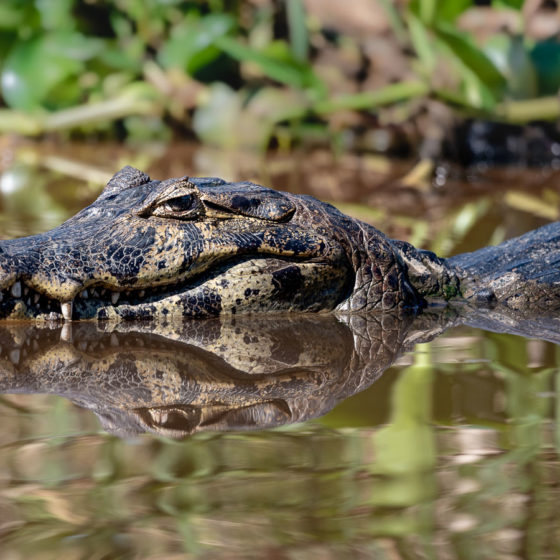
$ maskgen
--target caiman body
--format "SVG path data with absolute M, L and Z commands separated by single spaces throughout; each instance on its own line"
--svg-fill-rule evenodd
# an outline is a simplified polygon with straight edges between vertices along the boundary
M 138 170 L 127 166 L 113 177 L 97 200 L 65 223 L 44 234 L 0 242 L 0 317 L 14 319 L 34 318 L 47 321 L 82 319 L 146 319 L 169 316 L 200 317 L 228 314 L 295 311 L 312 312 L 333 310 L 348 313 L 407 308 L 415 312 L 431 302 L 466 301 L 477 306 L 499 305 L 529 313 L 553 312 L 560 310 L 560 227 L 556 223 L 497 247 L 446 260 L 402 242 L 389 239 L 373 227 L 346 216 L 331 206 L 310 197 L 279 192 L 247 182 L 231 183 L 212 178 L 186 178 L 154 181 Z

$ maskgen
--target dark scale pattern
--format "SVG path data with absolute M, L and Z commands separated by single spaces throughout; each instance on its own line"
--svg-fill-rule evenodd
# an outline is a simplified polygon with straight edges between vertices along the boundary
M 506 244 L 447 261 L 400 241 L 390 240 L 377 229 L 342 214 L 332 206 L 310 197 L 277 192 L 248 182 L 230 183 L 214 178 L 183 178 L 153 181 L 143 173 L 128 166 L 113 177 L 97 200 L 56 229 L 36 236 L 0 242 L 0 317 L 37 318 L 47 321 L 96 318 L 103 319 L 147 319 L 277 311 L 325 311 L 356 312 L 402 308 L 417 310 L 432 300 L 466 298 L 475 305 L 486 306 L 504 305 L 517 311 L 527 308 L 537 311 L 560 309 L 559 295 L 560 225 L 554 224 Z
M 300 268 L 296 265 L 290 265 L 273 272 L 272 277 L 272 282 L 275 288 L 274 295 L 277 298 L 290 300 L 296 297 L 301 288 L 304 281 Z
M 190 295 L 181 300 L 183 309 L 182 312 L 183 317 L 192 317 L 197 318 L 202 317 L 219 315 L 221 311 L 221 297 L 219 293 L 205 290 L 201 290 L 196 294 Z

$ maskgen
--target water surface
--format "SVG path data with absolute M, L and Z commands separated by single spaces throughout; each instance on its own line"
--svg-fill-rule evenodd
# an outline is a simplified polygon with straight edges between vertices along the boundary
M 73 329 L 12 324 L 0 329 L 0 558 L 275 558 L 279 559 L 352 558 L 557 558 L 560 550 L 557 516 L 560 476 L 557 390 L 560 354 L 554 332 L 525 329 L 526 337 L 475 329 L 450 312 L 413 318 L 387 315 L 347 320 L 331 316 L 248 319 L 134 326 L 73 325 Z M 50 174 L 19 163 L 3 175 L 1 232 L 3 237 L 31 233 L 52 227 L 95 197 L 96 189 L 59 172 Z M 471 226 L 481 230 L 472 243 L 541 222 L 544 217 L 526 213 L 514 226 L 473 198 Z M 413 236 L 422 234 L 402 221 L 394 227 Z M 458 246 L 470 238 L 453 229 Z M 438 219 L 445 224 L 447 208 Z

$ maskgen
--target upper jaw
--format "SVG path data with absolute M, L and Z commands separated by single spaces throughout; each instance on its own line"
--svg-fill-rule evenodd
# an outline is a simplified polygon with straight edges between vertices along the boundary
M 140 282 L 119 285 L 113 275 L 107 273 L 104 280 L 87 279 L 83 283 L 62 275 L 61 270 L 53 277 L 44 276 L 45 280 L 41 282 L 40 263 L 35 262 L 32 267 L 22 269 L 22 273 L 4 271 L 4 281 L 0 291 L 0 318 L 15 320 L 35 319 L 41 321 L 67 321 L 81 319 L 121 319 L 152 318 L 159 314 L 166 315 L 171 308 L 174 313 L 183 313 L 187 316 L 206 316 L 220 313 L 221 309 L 215 307 L 187 310 L 188 302 L 200 299 L 206 280 L 240 262 L 254 258 L 262 260 L 283 252 L 283 247 L 272 247 L 270 240 L 257 245 L 253 251 L 246 254 L 225 253 L 213 261 L 211 255 L 192 262 L 176 279 L 158 283 Z M 322 262 L 337 261 L 340 256 L 336 250 L 330 249 L 330 254 L 324 255 L 318 251 L 308 249 L 325 246 L 323 242 L 315 236 L 302 235 L 283 237 L 284 246 L 294 253 L 292 245 L 301 245 L 308 248 L 292 256 L 285 262 Z
M 59 228 L 36 236 L 0 242 L 0 319 L 32 319 L 55 321 L 111 317 L 117 307 L 127 308 L 130 318 L 145 316 L 149 306 L 184 288 L 203 275 L 210 275 L 217 266 L 238 259 L 274 257 L 301 262 L 322 260 L 331 262 L 340 260 L 340 248 L 295 219 L 289 223 L 273 224 L 249 217 L 242 218 L 246 229 L 237 230 L 233 219 L 215 223 L 187 223 L 155 218 L 144 219 L 131 214 L 119 214 L 108 226 L 90 211 L 93 205 Z M 118 262 L 106 258 L 107 247 L 112 243 L 125 247 L 133 232 L 149 229 L 156 230 L 153 246 L 144 249 L 146 265 L 133 276 L 123 274 Z M 161 272 L 157 269 L 158 254 L 167 256 L 166 268 Z M 160 249 L 174 239 L 171 249 Z

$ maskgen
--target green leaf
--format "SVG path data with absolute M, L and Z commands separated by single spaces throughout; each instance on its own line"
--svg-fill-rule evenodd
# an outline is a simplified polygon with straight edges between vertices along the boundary
M 490 112 L 495 106 L 497 102 L 497 99 L 492 90 L 475 74 L 465 67 L 463 75 L 464 79 L 464 84 L 463 84 L 465 95 L 472 107 L 483 109 Z
M 43 28 L 55 31 L 64 29 L 71 30 L 75 29 L 75 20 L 72 13 L 74 0 L 57 0 L 54 2 L 51 0 L 35 0 L 35 5 L 40 15 Z
M 111 69 L 128 71 L 134 73 L 140 74 L 142 70 L 144 59 L 145 46 L 142 40 L 138 37 L 131 37 L 126 42 L 124 48 L 116 41 L 107 42 L 106 46 L 99 55 L 99 59 Z
M 515 99 L 522 99 L 531 98 L 538 95 L 537 77 L 537 73 L 525 44 L 521 37 L 512 37 L 511 44 L 508 54 L 508 62 L 507 87 L 509 96 Z
M 325 86 L 314 73 L 310 66 L 285 57 L 285 49 L 275 50 L 274 43 L 267 53 L 244 45 L 231 37 L 219 37 L 215 42 L 226 54 L 241 62 L 249 62 L 257 65 L 263 74 L 272 79 L 296 88 L 313 88 L 321 97 L 325 92 Z
M 431 74 L 435 66 L 436 59 L 434 54 L 432 42 L 427 29 L 420 19 L 411 12 L 408 15 L 408 25 L 410 33 L 410 37 L 415 51 L 423 65 L 423 68 L 426 74 Z
M 540 120 L 544 120 L 557 121 L 560 117 L 560 104 L 557 94 L 553 96 L 517 101 L 510 101 L 503 103 L 496 108 L 497 115 L 508 122 L 515 123 L 525 124 L 531 121 Z
M 238 119 L 242 109 L 243 101 L 240 94 L 222 82 L 216 82 L 210 88 L 206 102 L 198 106 L 193 116 L 193 129 L 203 142 L 224 147 L 233 147 L 237 140 L 235 131 L 239 123 Z
M 555 40 L 548 40 L 543 42 L 537 43 L 530 53 L 531 59 L 536 70 L 538 79 L 539 91 L 540 95 L 552 95 L 557 93 L 560 88 L 560 44 Z
M 508 8 L 520 11 L 524 4 L 524 0 L 492 0 L 492 8 Z
M 38 21 L 37 13 L 34 8 L 33 3 L 29 2 L 23 2 L 20 0 L 2 0 L 0 3 L 0 28 L 19 31 L 23 27 L 28 26 L 30 27 Z
M 289 28 L 290 44 L 294 58 L 302 62 L 307 60 L 308 56 L 308 36 L 305 18 L 305 12 L 302 0 L 287 0 L 286 9 L 287 7 L 287 16 Z
M 25 110 L 32 110 L 44 105 L 47 96 L 54 87 L 69 77 L 78 75 L 83 69 L 83 61 L 94 54 L 98 48 L 92 42 L 79 34 L 71 33 L 44 35 L 28 41 L 17 43 L 10 52 L 5 62 L 1 76 L 2 92 L 5 101 L 10 107 Z
M 497 98 L 494 94 L 467 66 L 463 65 L 460 60 L 456 60 L 456 66 L 462 81 L 460 91 L 436 90 L 437 95 L 448 102 L 467 108 L 488 111 L 492 111 L 495 107 L 497 102 Z
M 512 38 L 509 34 L 503 33 L 494 33 L 484 44 L 484 52 L 498 70 L 506 77 L 509 69 L 509 62 L 508 58 L 511 47 Z
M 177 68 L 186 69 L 188 73 L 192 75 L 216 58 L 221 52 L 215 45 L 217 39 L 221 38 L 232 30 L 235 25 L 234 19 L 226 14 L 211 14 L 205 17 L 189 16 L 172 30 L 171 35 L 158 54 L 158 61 L 166 68 Z
M 462 65 L 470 70 L 476 77 L 483 84 L 489 89 L 497 92 L 505 87 L 505 79 L 490 59 L 484 52 L 474 45 L 468 36 L 447 25 L 437 25 L 435 30 L 438 38 Z
M 330 113 L 341 110 L 363 110 L 374 109 L 378 107 L 395 103 L 406 100 L 426 96 L 429 92 L 429 87 L 425 82 L 417 81 L 408 81 L 391 84 L 373 91 L 368 91 L 340 96 L 317 103 L 313 106 L 313 110 L 318 113 Z
M 18 39 L 16 33 L 12 31 L 8 31 L 0 30 L 0 61 L 3 61 Z
M 473 5 L 473 0 L 413 0 L 409 3 L 408 12 L 417 16 L 422 22 L 431 27 L 432 25 L 443 22 L 453 23 L 464 11 Z
M 545 52 L 540 60 L 551 65 L 551 74 L 556 80 L 555 84 L 548 92 L 541 89 L 540 76 L 538 63 L 532 52 L 528 50 L 525 40 L 520 36 L 514 36 L 504 33 L 498 33 L 490 37 L 484 44 L 484 52 L 506 79 L 508 97 L 515 99 L 525 99 L 532 98 L 544 93 L 554 94 L 560 86 L 560 56 L 555 60 L 552 52 Z M 558 55 L 560 55 L 558 44 L 554 42 L 556 46 Z
M 419 0 L 419 11 L 420 19 L 425 23 L 429 25 L 433 22 L 436 10 L 437 0 Z
M 45 35 L 45 47 L 48 51 L 49 55 L 56 57 L 63 57 L 78 61 L 84 61 L 89 60 L 98 54 L 104 48 L 104 42 L 100 39 L 91 37 L 87 37 L 77 32 L 58 32 L 54 34 Z
M 437 6 L 435 18 L 436 22 L 445 22 L 452 23 L 464 12 L 474 4 L 473 0 L 455 0 L 451 1 L 447 0 L 439 0 Z

